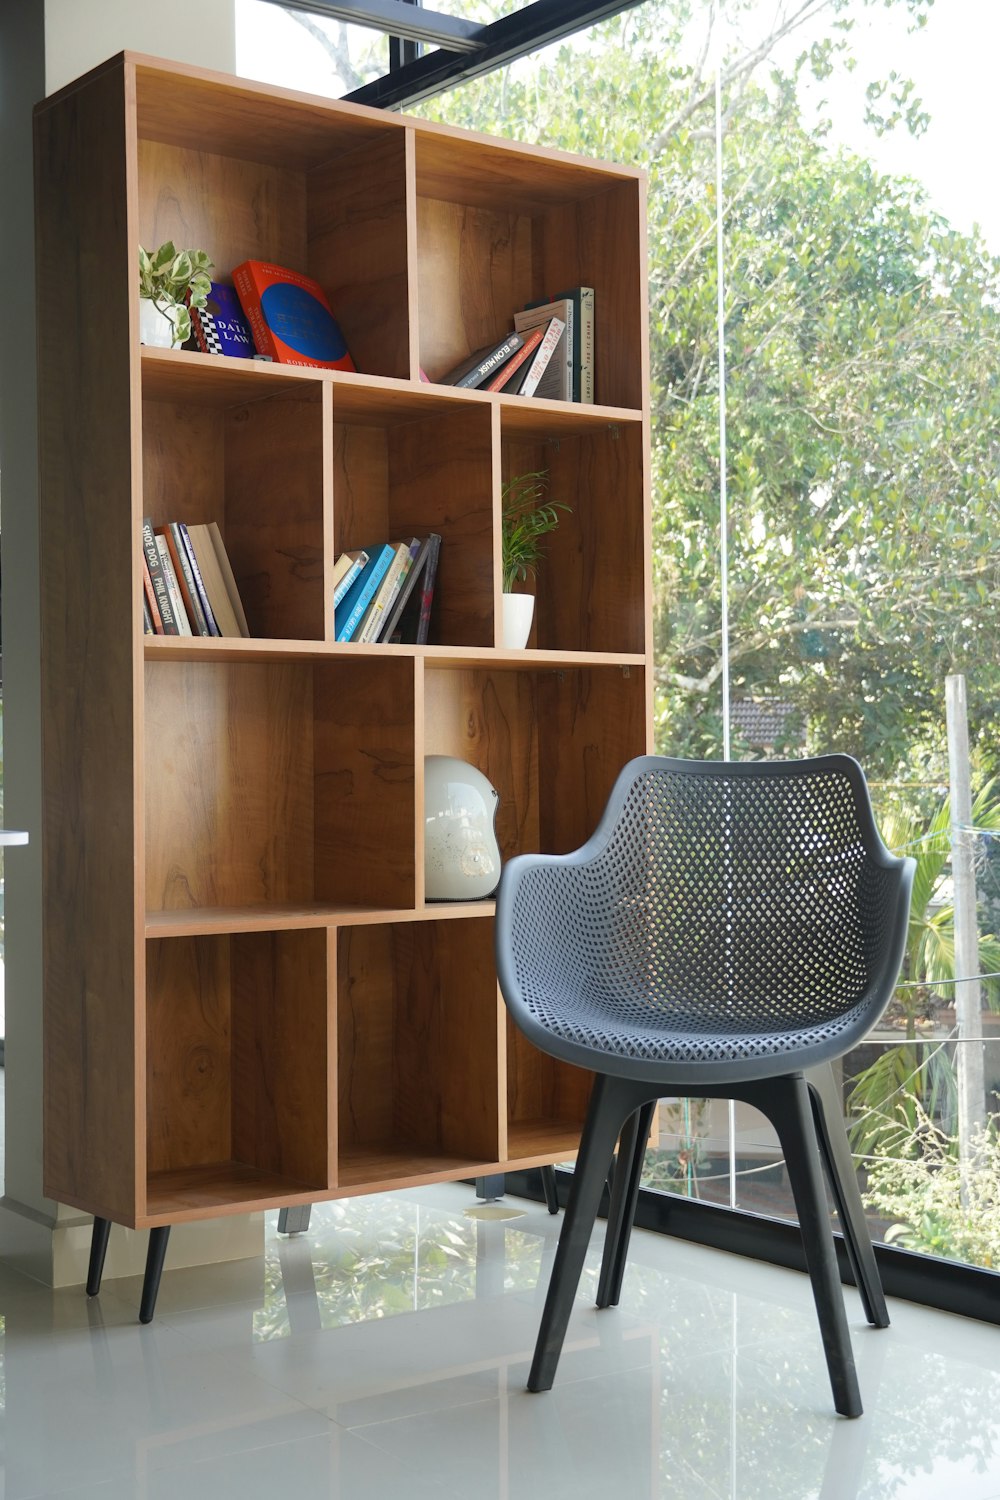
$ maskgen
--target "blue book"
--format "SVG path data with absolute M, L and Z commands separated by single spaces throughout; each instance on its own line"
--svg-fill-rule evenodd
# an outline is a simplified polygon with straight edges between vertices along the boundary
M 380 583 L 396 554 L 393 545 L 386 543 L 380 547 L 374 546 L 366 549 L 369 553 L 369 561 L 335 611 L 335 638 L 338 642 L 350 640 L 357 628 Z

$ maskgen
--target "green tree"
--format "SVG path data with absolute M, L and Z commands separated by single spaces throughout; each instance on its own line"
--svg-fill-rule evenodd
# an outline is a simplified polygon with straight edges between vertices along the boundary
M 799 81 L 849 62 L 850 28 L 864 3 L 785 5 L 764 39 L 741 34 L 755 7 L 728 6 L 731 44 L 724 70 L 725 331 L 731 562 L 730 629 L 733 694 L 780 696 L 796 705 L 812 746 L 852 751 L 874 772 L 894 774 L 919 742 L 941 750 L 943 675 L 964 670 L 970 682 L 973 731 L 996 716 L 1000 685 L 990 614 L 1000 591 L 1000 359 L 1000 267 L 976 237 L 961 236 L 928 210 L 916 185 L 885 178 L 801 123 Z M 662 750 L 715 755 L 720 750 L 719 397 L 716 356 L 715 161 L 710 33 L 715 7 L 648 2 L 576 47 L 463 87 L 424 109 L 458 123 L 640 164 L 648 170 L 658 737 Z M 872 80 L 868 112 L 875 127 L 923 128 L 927 119 L 905 80 Z M 825 14 L 827 31 L 779 69 L 774 48 Z M 923 19 L 923 5 L 896 0 L 902 21 Z
M 898 1044 L 888 1046 L 855 1077 L 847 1105 L 855 1118 L 851 1128 L 852 1143 L 859 1154 L 894 1152 L 909 1155 L 917 1151 L 920 1115 L 941 1120 L 949 1130 L 954 1122 L 956 1087 L 953 1062 L 944 1040 L 921 1040 L 934 1031 L 938 1012 L 949 1004 L 955 969 L 954 909 L 944 891 L 949 866 L 951 813 L 949 799 L 945 798 L 927 826 L 901 808 L 889 813 L 882 826 L 887 842 L 915 858 L 916 864 L 903 968 L 886 1020 L 903 1038 Z M 972 805 L 975 828 L 995 832 L 1000 829 L 1000 808 L 992 782 L 981 789 Z M 987 973 L 1000 972 L 1000 940 L 992 934 L 980 934 L 980 966 Z M 998 1008 L 996 981 L 983 985 L 991 1008 Z M 936 989 L 940 986 L 948 998 L 942 1001 Z

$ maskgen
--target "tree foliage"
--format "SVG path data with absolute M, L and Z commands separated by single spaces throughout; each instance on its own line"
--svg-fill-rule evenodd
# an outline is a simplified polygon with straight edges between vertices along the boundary
M 796 705 L 811 747 L 855 752 L 870 772 L 893 775 L 921 745 L 939 751 L 943 743 L 943 678 L 951 670 L 968 674 L 974 733 L 997 717 L 1000 683 L 991 617 L 1000 593 L 1000 266 L 977 237 L 960 235 L 929 209 L 917 185 L 880 176 L 867 161 L 831 146 L 824 128 L 803 124 L 800 83 L 851 63 L 851 28 L 865 0 L 779 4 L 766 37 L 745 33 L 757 7 L 731 4 L 723 92 L 724 294 L 730 571 L 730 654 L 733 696 L 779 697 Z M 665 752 L 718 755 L 721 746 L 720 463 L 716 309 L 713 5 L 648 1 L 578 44 L 455 90 L 423 111 L 466 125 L 642 165 L 648 172 L 658 741 Z M 869 82 L 866 105 L 874 128 L 924 128 L 927 118 L 908 81 L 893 76 Z M 894 0 L 902 24 L 922 24 L 923 0 Z

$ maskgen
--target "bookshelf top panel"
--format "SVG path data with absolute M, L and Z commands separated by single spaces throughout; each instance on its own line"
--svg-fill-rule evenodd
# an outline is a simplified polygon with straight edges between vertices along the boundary
M 306 172 L 344 153 L 385 138 L 387 133 L 404 127 L 398 115 L 281 90 L 204 71 L 127 55 L 135 66 L 137 130 L 144 139 Z

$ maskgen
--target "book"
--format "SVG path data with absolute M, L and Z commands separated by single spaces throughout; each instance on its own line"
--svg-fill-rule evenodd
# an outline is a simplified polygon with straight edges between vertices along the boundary
M 155 544 L 158 550 L 161 567 L 176 626 L 176 634 L 183 636 L 191 636 L 193 632 L 183 601 L 166 541 L 162 534 L 155 532 Z
M 201 572 L 197 557 L 185 523 L 179 521 L 178 529 L 191 570 L 192 576 L 208 629 L 210 636 L 220 636 L 221 632 L 215 618 Z
M 144 552 L 142 559 L 143 589 L 143 601 L 145 610 L 149 617 L 152 633 L 163 634 L 164 629 Z
M 233 571 L 218 524 L 214 521 L 207 524 L 218 563 L 239 628 L 239 633 L 248 638 L 251 634 Z
M 428 641 L 430 620 L 442 538 L 438 533 L 430 533 L 412 570 L 413 582 L 406 598 L 398 601 L 398 607 L 383 633 L 383 639 L 411 644 L 424 644 Z
M 499 340 L 484 346 L 468 356 L 454 368 L 438 378 L 438 382 L 461 388 L 476 388 L 497 372 L 502 365 L 523 346 L 523 338 L 518 330 L 505 335 Z
M 235 289 L 250 326 L 257 352 L 280 363 L 346 370 L 356 368 L 324 291 L 315 280 L 296 271 L 266 261 L 246 260 L 232 272 Z
M 155 634 L 154 630 L 152 617 L 148 600 L 144 592 L 142 599 L 143 623 L 143 630 L 144 634 Z
M 564 330 L 534 394 L 542 398 L 569 401 L 573 400 L 573 304 L 570 298 L 561 298 L 541 303 L 533 303 L 514 315 L 515 329 L 521 333 L 554 319 L 562 320 Z
M 380 583 L 395 557 L 395 548 L 389 543 L 364 549 L 369 552 L 369 560 L 351 587 L 335 614 L 335 639 L 339 642 L 350 640 L 359 626 L 360 622 Z
M 156 603 L 164 634 L 175 635 L 179 633 L 168 591 L 157 546 L 151 518 L 144 516 L 142 524 L 142 536 L 144 556 L 155 596 Z
M 225 284 L 212 281 L 205 309 L 190 307 L 192 329 L 199 349 L 204 353 L 231 357 L 252 358 L 254 354 L 254 341 L 251 329 L 234 288 Z
M 497 391 L 509 385 L 515 371 L 521 367 L 541 342 L 545 330 L 539 327 L 527 334 L 520 348 L 503 364 L 499 370 L 482 388 L 489 391 Z
M 540 387 L 552 360 L 556 357 L 565 328 L 561 319 L 552 317 L 545 326 L 535 354 L 525 370 L 523 377 L 519 382 L 516 391 L 504 387 L 505 393 L 529 396 L 541 393 Z
M 595 399 L 594 349 L 595 331 L 595 295 L 593 287 L 577 287 L 556 293 L 553 300 L 566 299 L 573 303 L 572 348 L 573 372 L 573 400 L 592 404 Z
M 195 585 L 189 558 L 180 538 L 178 522 L 155 528 L 155 535 L 162 536 L 167 545 L 183 605 L 192 629 L 192 634 L 207 636 L 211 634 Z
M 335 564 L 333 577 L 334 589 L 334 608 L 341 603 L 349 588 L 368 561 L 368 554 L 363 548 L 342 553 Z
M 416 600 L 419 605 L 420 594 L 417 583 L 422 576 L 430 544 L 430 537 L 425 537 L 419 544 L 415 558 L 411 555 L 411 565 L 407 571 L 400 589 L 395 599 L 383 617 L 383 621 L 377 639 L 381 641 L 391 641 L 395 634 L 400 620 L 416 589 Z
M 246 633 L 242 628 L 230 598 L 226 581 L 219 563 L 211 528 L 215 523 L 207 524 L 192 524 L 187 527 L 188 535 L 219 634 L 224 637 L 240 636 Z
M 355 636 L 358 641 L 370 643 L 378 640 L 385 621 L 385 612 L 392 606 L 406 576 L 420 548 L 420 538 L 414 538 L 395 543 L 395 556 L 368 608 Z
M 423 644 L 428 641 L 430 620 L 440 553 L 441 536 L 433 532 L 429 539 L 431 543 L 424 569 L 419 618 L 416 635 L 416 644 Z

